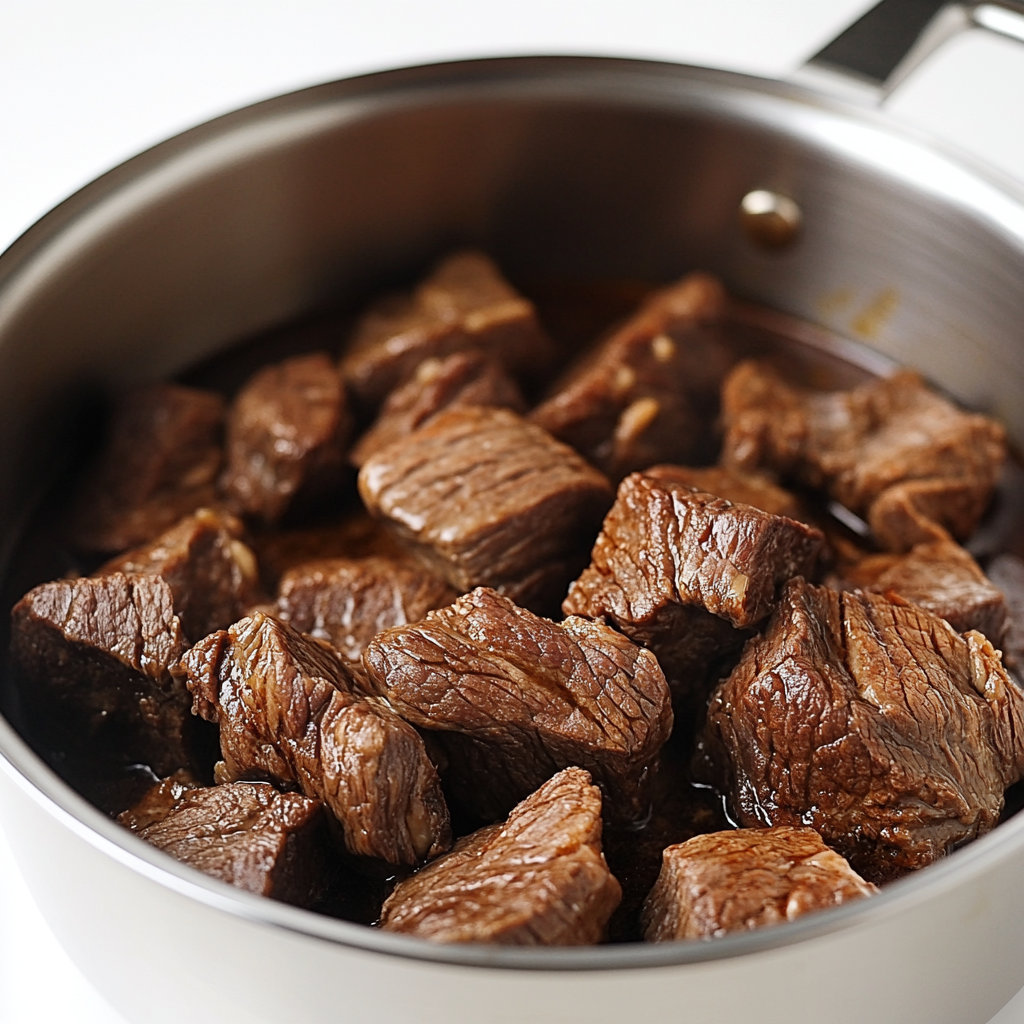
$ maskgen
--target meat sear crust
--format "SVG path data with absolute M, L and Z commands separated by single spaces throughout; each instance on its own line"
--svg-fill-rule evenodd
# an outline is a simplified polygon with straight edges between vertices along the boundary
M 803 521 L 804 513 L 800 503 L 794 495 L 779 486 L 766 476 L 756 473 L 741 473 L 721 466 L 691 467 L 662 463 L 643 470 L 644 475 L 667 483 L 679 483 L 737 504 L 745 504 L 772 515 Z

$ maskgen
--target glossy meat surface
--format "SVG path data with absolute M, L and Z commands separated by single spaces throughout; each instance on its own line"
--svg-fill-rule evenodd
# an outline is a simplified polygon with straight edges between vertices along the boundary
M 748 505 L 772 515 L 801 520 L 804 514 L 799 502 L 793 494 L 779 486 L 766 476 L 756 473 L 743 473 L 720 466 L 692 467 L 669 464 L 659 464 L 643 470 L 644 475 L 668 483 L 679 483 L 736 504 Z

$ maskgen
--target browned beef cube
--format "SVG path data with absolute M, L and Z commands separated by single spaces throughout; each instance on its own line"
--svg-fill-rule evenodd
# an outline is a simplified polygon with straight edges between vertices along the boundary
M 742 825 L 811 825 L 866 878 L 878 882 L 930 863 L 950 849 L 991 829 L 999 819 L 1005 788 L 1020 778 L 1024 761 L 1024 694 L 1007 674 L 990 642 L 974 631 L 961 637 L 943 620 L 896 597 L 815 587 L 800 578 L 789 583 L 764 634 L 748 642 L 739 665 L 712 695 L 703 747 Z
M 168 583 L 173 596 L 174 607 L 188 638 L 197 640 L 216 630 L 225 628 L 243 615 L 258 597 L 258 572 L 254 554 L 242 539 L 244 532 L 241 522 L 226 512 L 204 508 L 187 517 L 145 546 L 126 553 L 105 564 L 95 575 L 108 575 L 115 572 L 160 576 Z
M 813 569 L 824 542 L 821 532 L 793 520 L 695 490 L 663 471 L 660 475 L 633 474 L 620 484 L 616 501 L 606 519 L 593 549 L 591 564 L 572 585 L 563 604 L 564 613 L 606 619 L 635 641 L 653 651 L 680 697 L 699 692 L 706 670 L 718 656 L 738 648 L 745 638 L 743 631 L 757 624 L 771 612 L 780 583 Z
M 12 653 L 20 674 L 23 697 L 30 706 L 46 710 L 45 719 L 72 744 L 150 765 L 158 774 L 166 774 L 189 763 L 184 731 L 189 709 L 188 691 L 169 672 L 187 646 L 174 610 L 171 590 L 160 577 L 115 574 L 97 579 L 60 580 L 38 586 L 22 598 L 12 611 Z
M 661 873 L 644 906 L 643 922 L 646 941 L 657 942 L 686 939 L 707 939 L 790 921 L 810 912 L 821 910 L 877 893 L 877 888 L 856 874 L 845 859 L 827 847 L 814 829 L 784 826 L 764 829 L 741 829 L 696 836 L 686 842 L 668 847 L 664 852 Z
M 351 424 L 343 384 L 330 359 L 323 352 L 295 357 L 257 372 L 236 397 L 228 413 L 226 451 L 227 464 L 220 483 L 225 494 L 239 511 L 268 523 L 277 523 L 293 504 L 314 499 L 341 486 L 345 462 L 345 448 Z
M 141 805 L 123 813 L 118 820 L 146 841 L 193 868 L 252 893 L 305 907 L 313 907 L 324 894 L 333 872 L 321 802 L 296 793 L 281 793 L 267 783 L 237 783 L 198 789 L 166 779 L 142 798 Z
M 615 480 L 658 462 L 684 461 L 697 453 L 703 424 L 713 422 L 719 385 L 732 360 L 718 330 L 725 306 L 725 293 L 718 281 L 704 274 L 693 274 L 650 297 L 635 315 L 603 342 L 596 352 L 588 353 L 553 395 L 532 413 L 530 419 L 573 447 Z
M 479 585 L 491 586 L 522 604 L 544 610 L 562 595 L 612 498 L 608 481 L 567 446 L 555 441 L 544 431 L 506 410 L 470 407 L 443 412 L 411 436 L 376 453 L 362 467 L 358 485 L 369 512 L 385 520 L 422 561 L 462 592 Z
M 885 380 L 874 381 L 847 392 L 813 393 L 790 386 L 768 365 L 749 362 L 736 367 L 723 387 L 723 415 L 727 429 L 722 458 L 729 466 L 743 470 L 767 468 L 827 491 L 835 500 L 868 521 L 881 545 L 900 552 L 920 543 L 943 538 L 946 530 L 962 541 L 972 532 L 990 499 L 1006 450 L 1005 431 L 988 417 L 964 413 L 926 386 L 916 373 L 904 370 Z
M 127 810 L 118 815 L 118 821 L 126 827 L 137 832 L 150 825 L 161 821 L 178 806 L 187 791 L 202 788 L 202 784 L 188 768 L 182 768 L 149 787 L 137 801 Z
M 101 450 L 76 500 L 73 517 L 75 542 L 88 551 L 114 552 L 145 543 L 169 527 L 186 514 L 215 500 L 217 475 L 222 461 L 224 400 L 215 393 L 169 384 L 156 384 L 132 390 L 121 399 L 113 411 Z
M 619 820 L 643 819 L 649 808 L 648 784 L 659 752 L 672 730 L 672 709 L 667 685 L 654 657 L 605 625 L 571 617 L 558 624 L 536 616 L 489 589 L 479 587 L 444 610 L 430 612 L 422 622 L 385 631 L 370 642 L 363 659 L 370 681 L 407 721 L 435 733 L 448 758 L 445 780 L 463 804 L 483 820 L 495 820 L 557 770 L 574 764 L 590 771 L 605 794 L 610 813 Z
M 300 634 L 287 625 L 258 612 L 206 638 L 182 659 L 197 712 L 220 725 L 222 764 L 217 767 L 218 782 L 260 777 L 284 785 L 297 785 L 306 795 L 321 799 L 340 824 L 348 853 L 396 865 L 413 865 L 448 848 L 451 841 L 448 813 L 437 775 L 417 732 L 377 699 L 359 696 L 350 673 L 329 646 Z
M 716 466 L 696 468 L 665 464 L 644 469 L 644 475 L 668 483 L 679 483 L 737 504 L 749 505 L 774 516 L 782 516 L 792 519 L 802 520 L 805 515 L 800 503 L 794 495 L 780 487 L 764 475 L 740 473 L 724 467 Z
M 349 459 L 354 466 L 360 466 L 375 452 L 413 432 L 443 409 L 464 406 L 482 406 L 505 407 L 521 413 L 525 411 L 526 405 L 518 386 L 500 364 L 480 351 L 467 351 L 453 354 L 442 359 L 430 358 L 421 363 L 411 378 L 388 396 L 376 421 L 352 449 Z
M 379 557 L 359 559 L 324 559 L 306 563 L 288 571 L 281 580 L 277 598 L 276 615 L 299 631 L 327 641 L 349 661 L 361 666 L 361 655 L 370 640 L 385 629 L 419 621 L 431 610 L 450 604 L 457 596 L 447 583 L 433 574 L 414 565 Z
M 506 822 L 483 829 L 460 840 L 453 850 L 400 883 L 384 904 L 380 927 L 437 942 L 564 946 L 595 944 L 603 938 L 608 920 L 622 897 L 619 884 L 610 872 L 601 850 L 601 795 L 586 771 L 569 767 L 549 780 L 512 810 Z
M 518 294 L 502 276 L 494 262 L 478 251 L 458 252 L 442 261 L 411 295 L 390 298 L 372 307 L 359 324 L 339 364 L 346 383 L 361 404 L 373 408 L 400 384 L 409 379 L 424 359 L 441 357 L 468 350 L 478 350 L 490 355 L 515 374 L 535 377 L 551 363 L 552 346 L 539 324 L 533 304 Z

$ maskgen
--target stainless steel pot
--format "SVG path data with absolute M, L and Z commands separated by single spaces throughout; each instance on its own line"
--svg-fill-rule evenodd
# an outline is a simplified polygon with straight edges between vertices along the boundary
M 326 301 L 358 295 L 457 242 L 479 243 L 514 271 L 667 278 L 695 266 L 716 271 L 737 291 L 867 343 L 886 356 L 918 367 L 962 402 L 995 413 L 1024 444 L 1024 192 L 866 109 L 805 88 L 696 68 L 606 59 L 537 58 L 468 62 L 398 71 L 325 85 L 250 107 L 176 137 L 105 175 L 46 216 L 0 258 L 0 539 L 6 550 L 73 439 L 75 395 L 98 384 L 110 388 L 171 373 L 228 343 Z M 188 870 L 125 832 L 63 784 L 0 718 L 0 795 L 7 834 L 35 898 L 72 958 L 112 1004 L 133 1022 L 377 1021 L 381 1022 L 697 1020 L 985 1022 L 1024 982 L 1024 815 L 874 899 L 776 928 L 708 943 L 538 951 L 431 946 L 251 897 Z M 739 225 L 738 204 L 751 189 L 771 189 L 798 202 L 804 219 L 798 241 L 781 251 L 757 248 Z

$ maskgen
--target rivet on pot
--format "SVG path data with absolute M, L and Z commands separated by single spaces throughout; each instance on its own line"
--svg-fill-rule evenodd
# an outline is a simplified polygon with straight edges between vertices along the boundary
M 741 201 L 739 215 L 741 224 L 749 239 L 758 246 L 767 249 L 780 249 L 790 244 L 799 233 L 802 222 L 802 214 L 798 205 L 789 197 L 769 190 L 759 189 L 747 193 Z

